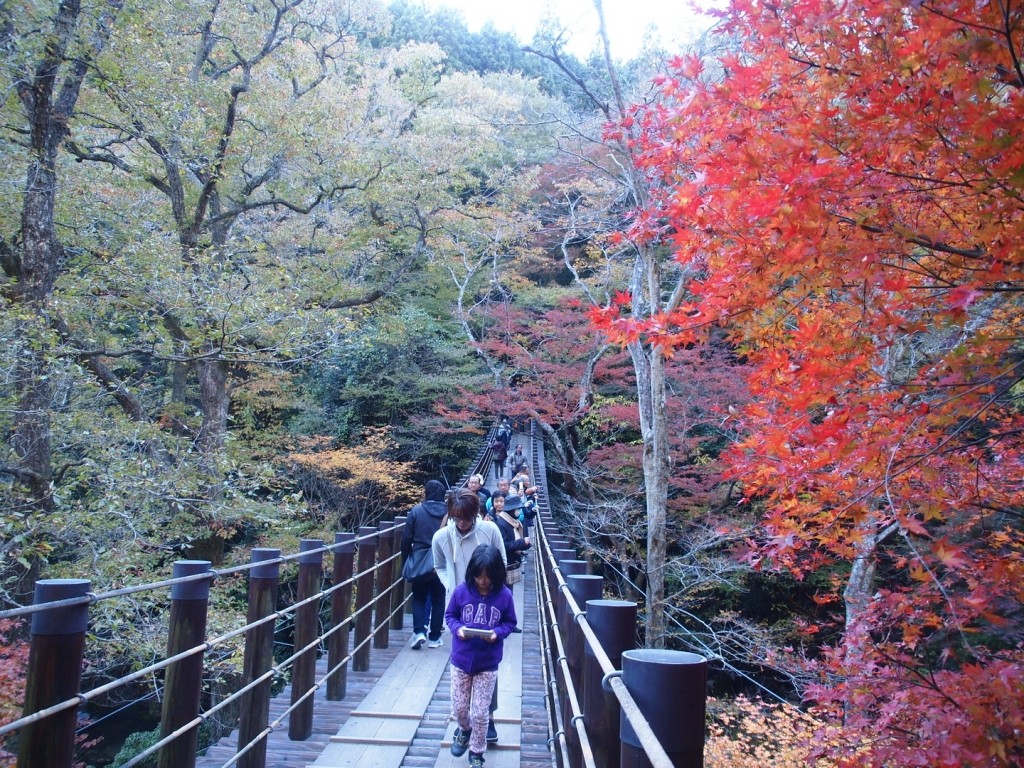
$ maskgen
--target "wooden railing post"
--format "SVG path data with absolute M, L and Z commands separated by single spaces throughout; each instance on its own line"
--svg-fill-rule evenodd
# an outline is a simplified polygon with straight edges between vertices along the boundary
M 585 650 L 584 673 L 584 716 L 597 768 L 621 768 L 621 742 L 619 736 L 619 724 L 621 707 L 616 696 L 602 687 L 604 672 L 593 648 L 588 644 Z M 587 620 L 601 647 L 616 670 L 621 669 L 621 657 L 623 652 L 636 647 L 637 603 L 617 600 L 589 600 L 587 604 Z
M 411 600 L 405 600 L 411 589 L 411 585 L 403 580 L 392 591 L 391 610 L 392 614 L 391 629 L 397 631 L 403 630 L 404 625 L 404 617 L 406 612 L 411 612 Z M 395 529 L 394 540 L 394 552 L 400 552 L 405 523 L 407 518 L 403 516 L 397 516 L 394 520 Z M 400 578 L 402 561 L 399 557 L 392 571 L 396 578 Z M 404 610 L 402 607 L 404 601 Z
M 241 768 L 265 768 L 267 747 L 266 730 L 268 725 L 272 679 L 268 678 L 252 688 L 241 699 L 238 744 L 239 751 L 258 738 L 260 742 L 241 757 L 237 764 Z M 256 548 L 251 551 L 252 567 L 249 574 L 247 625 L 274 614 L 277 605 L 279 570 L 280 549 Z M 247 685 L 268 672 L 273 665 L 274 622 L 269 621 L 246 631 L 243 667 L 243 685 Z
M 574 633 L 579 633 L 579 628 L 575 621 L 568 604 L 568 597 L 571 581 L 576 575 L 585 575 L 588 565 L 586 561 L 562 558 L 559 567 L 567 588 L 561 589 L 555 600 L 556 616 L 569 670 L 568 676 L 563 666 L 559 665 L 557 670 L 558 676 L 560 699 L 562 706 L 562 720 L 565 725 L 566 739 L 570 768 L 579 768 L 582 764 L 582 747 L 576 728 L 569 725 L 573 719 L 572 703 L 568 693 L 570 689 L 575 690 L 578 698 L 580 691 L 577 678 L 573 674 L 573 655 L 582 651 L 582 647 L 574 648 Z
M 377 594 L 374 610 L 374 634 L 373 647 L 377 649 L 386 649 L 389 644 L 389 628 L 391 621 L 390 615 L 393 596 L 401 585 L 393 585 L 394 561 L 390 559 L 395 551 L 394 540 L 395 529 L 393 523 L 382 521 L 378 526 L 378 547 Z
M 356 635 L 355 639 L 356 649 L 353 655 L 352 671 L 368 671 L 370 662 L 370 638 L 373 622 L 372 612 L 374 585 L 374 569 L 376 550 L 377 529 L 372 526 L 361 526 L 358 532 L 357 559 L 357 569 L 360 574 L 356 581 L 356 610 L 360 611 L 356 619 Z
M 569 612 L 565 589 L 560 589 L 555 598 L 555 607 L 556 617 L 563 643 L 567 641 L 568 631 L 568 626 L 572 621 L 572 617 Z M 570 576 L 586 574 L 589 565 L 586 561 L 571 559 L 562 559 L 559 564 L 559 570 L 566 585 Z
M 338 669 L 327 679 L 326 698 L 330 701 L 340 701 L 346 696 L 348 663 L 341 664 L 348 654 L 351 627 L 346 624 L 352 613 L 352 583 L 337 588 L 332 594 L 331 609 L 331 624 L 332 628 L 345 624 L 344 628 L 334 632 L 330 636 L 328 646 L 328 669 Z M 349 532 L 335 534 L 335 544 L 333 570 L 333 584 L 338 585 L 350 580 L 353 574 L 354 544 L 355 533 Z
M 205 643 L 210 589 L 213 575 L 210 571 L 211 562 L 204 560 L 182 560 L 174 563 L 172 574 L 174 579 L 206 573 L 208 578 L 172 585 L 167 654 L 171 657 Z M 204 652 L 198 652 L 171 664 L 166 671 L 160 730 L 160 739 L 165 738 L 199 716 L 202 687 Z M 157 762 L 158 768 L 194 768 L 200 728 L 196 725 L 161 748 Z
M 77 696 L 80 688 L 88 615 L 88 602 L 42 610 L 32 615 L 31 642 L 23 711 L 26 716 Z M 77 705 L 34 723 L 30 723 L 21 730 L 17 767 L 22 768 L 72 768 L 75 732 L 77 721 Z M 36 605 L 87 596 L 91 581 L 75 579 L 38 580 L 35 587 L 34 601 Z
M 310 695 L 298 703 L 314 686 L 317 655 L 317 648 L 313 647 L 301 653 L 293 662 L 291 689 L 291 705 L 296 705 L 289 715 L 289 739 L 299 741 L 307 739 L 312 734 L 315 697 Z M 324 542 L 319 539 L 303 539 L 300 543 L 300 551 L 297 587 L 297 602 L 301 602 L 317 594 L 321 588 Z M 294 645 L 296 652 L 314 642 L 319 633 L 319 601 L 315 600 L 296 609 L 295 618 Z
M 706 659 L 700 655 L 687 652 L 657 649 L 634 649 L 622 653 L 622 681 L 674 766 L 678 768 L 703 768 L 706 707 Z M 630 768 L 644 768 L 651 765 L 632 726 L 626 718 L 621 718 L 621 764 Z

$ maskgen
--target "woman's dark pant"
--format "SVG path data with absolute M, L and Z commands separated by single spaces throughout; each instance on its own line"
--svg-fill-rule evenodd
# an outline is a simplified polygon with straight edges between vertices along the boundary
M 419 581 L 413 582 L 411 586 L 412 602 L 413 632 L 421 632 L 427 635 L 427 623 L 429 617 L 429 640 L 436 640 L 441 636 L 445 609 L 445 587 L 435 572 L 429 578 Z

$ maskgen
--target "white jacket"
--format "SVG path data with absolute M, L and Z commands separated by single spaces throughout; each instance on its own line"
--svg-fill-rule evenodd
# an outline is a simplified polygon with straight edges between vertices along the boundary
M 446 606 L 450 601 L 455 587 L 464 581 L 469 560 L 476 547 L 482 544 L 488 544 L 495 547 L 501 553 L 502 561 L 506 560 L 503 540 L 497 525 L 491 521 L 478 519 L 473 528 L 466 534 L 461 534 L 456 527 L 454 520 L 450 520 L 445 527 L 438 530 L 432 537 L 432 551 L 434 568 L 446 588 Z

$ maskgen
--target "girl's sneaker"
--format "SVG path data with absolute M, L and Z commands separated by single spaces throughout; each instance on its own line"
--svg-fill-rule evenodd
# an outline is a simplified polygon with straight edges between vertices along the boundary
M 484 764 L 484 759 L 483 754 L 480 753 L 470 752 L 469 761 L 469 768 L 483 768 Z
M 464 731 L 458 725 L 454 732 L 450 751 L 453 756 L 458 757 L 462 756 L 466 751 L 468 747 L 470 739 L 471 729 Z

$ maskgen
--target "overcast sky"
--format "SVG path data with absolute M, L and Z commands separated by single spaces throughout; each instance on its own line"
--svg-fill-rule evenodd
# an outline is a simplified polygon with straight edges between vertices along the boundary
M 419 0 L 431 8 L 447 7 L 460 11 L 471 31 L 478 31 L 488 19 L 500 30 L 512 32 L 524 43 L 529 42 L 541 18 L 547 15 L 556 16 L 572 33 L 568 49 L 578 56 L 585 57 L 595 47 L 597 24 L 592 0 Z M 648 25 L 657 25 L 659 39 L 672 51 L 673 43 L 684 42 L 711 25 L 709 17 L 695 15 L 689 8 L 689 0 L 602 0 L 613 56 L 619 59 L 628 59 L 639 49 Z

